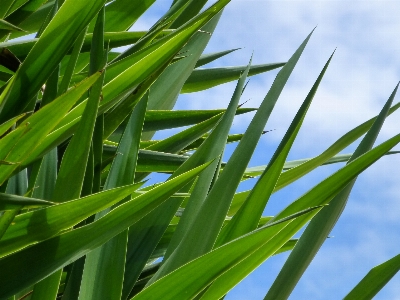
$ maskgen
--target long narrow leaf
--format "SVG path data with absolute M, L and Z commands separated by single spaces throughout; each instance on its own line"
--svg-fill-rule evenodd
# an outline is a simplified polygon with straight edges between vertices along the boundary
M 389 281 L 400 269 L 400 255 L 397 255 L 389 260 L 377 266 L 372 269 L 368 273 L 346 297 L 344 297 L 344 300 L 350 300 L 354 299 L 365 300 L 372 299 Z
M 209 193 L 201 208 L 181 242 L 174 252 L 164 264 L 158 272 L 159 276 L 164 275 L 172 271 L 178 267 L 199 256 L 204 254 L 212 249 L 222 225 L 237 187 L 259 139 L 262 133 L 269 116 L 277 100 L 308 41 L 311 36 L 311 32 L 285 66 L 279 72 L 271 88 L 257 112 L 242 139 L 232 155 L 228 163 Z
M 300 278 L 322 245 L 333 228 L 345 207 L 346 203 L 356 179 L 355 177 L 330 203 L 329 207 L 324 208 L 310 223 L 300 238 L 294 249 L 268 292 L 265 298 L 270 299 L 283 298 L 288 297 L 296 285 Z M 398 85 L 396 87 L 378 116 L 376 120 L 367 134 L 361 142 L 350 159 L 349 164 L 366 152 L 371 149 L 385 120 L 398 88 Z
M 50 239 L 8 256 L 0 260 L 0 268 L 10 270 L 10 272 L 0 272 L 0 280 L 3 285 L 0 291 L 0 297 L 5 298 L 10 297 L 14 294 L 51 274 L 60 268 L 74 261 L 107 241 L 111 238 L 132 225 L 156 207 L 166 200 L 177 191 L 189 182 L 210 164 L 208 163 L 183 174 L 160 185 L 148 192 L 124 204 L 113 210 L 102 218 L 90 224 L 54 237 Z

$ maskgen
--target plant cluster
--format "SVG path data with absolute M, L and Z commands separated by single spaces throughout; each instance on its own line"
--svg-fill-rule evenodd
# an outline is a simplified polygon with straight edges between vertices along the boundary
M 273 63 L 221 68 L 208 68 L 203 66 L 235 50 L 202 54 L 229 0 L 218 0 L 206 8 L 207 0 L 174 0 L 170 8 L 147 32 L 128 31 L 131 27 L 156 0 L 1 0 L 0 15 L 0 299 L 97 299 L 222 299 L 238 283 L 271 256 L 287 251 L 292 252 L 264 299 L 286 299 L 325 240 L 342 212 L 357 176 L 400 142 L 400 134 L 373 148 L 375 140 L 386 117 L 400 106 L 392 104 L 397 88 L 377 116 L 352 129 L 319 155 L 311 159 L 286 161 L 289 152 L 332 57 L 326 63 L 267 166 L 247 167 L 275 105 L 312 34 L 308 36 L 286 63 Z M 271 195 L 324 164 L 346 162 L 345 166 L 315 186 L 274 216 L 268 217 L 262 215 Z M 198 92 L 235 79 L 237 84 L 227 108 L 218 110 L 173 110 L 179 94 Z M 370 299 L 395 275 L 400 266 L 400 255 L 372 269 L 345 299 Z M 260 106 L 254 109 L 240 107 L 239 102 L 248 77 L 281 68 Z M 244 134 L 229 134 L 235 115 L 257 111 Z M 162 140 L 153 140 L 154 132 L 187 126 L 185 129 Z M 168 179 L 146 186 L 146 178 L 153 172 L 168 174 Z M 251 190 L 237 193 L 238 185 L 249 178 L 259 178 Z M 352 155 L 337 155 L 363 135 L 362 141 Z M 221 159 L 226 145 L 234 142 L 238 144 L 226 163 Z M 35 38 L 14 40 L 27 34 L 35 34 Z M 119 46 L 129 46 L 121 53 L 112 50 Z M 299 240 L 292 237 L 305 226 Z

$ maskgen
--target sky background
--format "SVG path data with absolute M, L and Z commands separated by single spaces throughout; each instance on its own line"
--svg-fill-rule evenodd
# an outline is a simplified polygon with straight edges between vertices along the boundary
M 337 48 L 336 52 L 311 106 L 299 134 L 289 155 L 289 160 L 311 157 L 318 155 L 345 133 L 378 113 L 400 79 L 400 17 L 400 1 L 300 1 L 232 0 L 225 10 L 206 52 L 213 52 L 236 48 L 243 48 L 206 67 L 246 65 L 254 51 L 253 64 L 259 64 L 286 61 L 316 25 L 317 27 L 300 60 L 280 97 L 266 128 L 273 131 L 264 135 L 261 139 L 250 166 L 267 164 L 294 116 L 332 52 Z M 383 158 L 359 176 L 345 211 L 333 231 L 292 294 L 291 299 L 342 299 L 371 268 L 400 253 L 400 186 L 398 176 L 400 165 L 400 155 Z M 225 299 L 262 299 L 285 261 L 287 254 L 281 254 L 268 260 L 230 292 Z M 323 167 L 274 195 L 266 207 L 265 215 L 273 215 L 344 164 Z M 227 107 L 236 83 L 229 83 L 203 92 L 184 95 L 178 100 L 177 109 L 206 109 Z M 273 71 L 252 77 L 241 101 L 249 100 L 245 106 L 257 107 L 265 96 L 277 72 Z M 160 0 L 136 23 L 133 30 L 148 29 L 168 8 L 172 1 Z M 378 139 L 379 144 L 399 132 L 399 111 L 388 118 Z M 398 274 L 374 299 L 400 299 L 400 276 Z M 251 119 L 251 113 L 236 118 L 231 133 L 243 133 Z M 342 152 L 351 153 L 358 143 Z M 248 189 L 251 183 L 246 183 L 240 190 Z M 229 146 L 226 153 L 230 154 L 234 146 Z M 400 100 L 397 96 L 394 103 Z

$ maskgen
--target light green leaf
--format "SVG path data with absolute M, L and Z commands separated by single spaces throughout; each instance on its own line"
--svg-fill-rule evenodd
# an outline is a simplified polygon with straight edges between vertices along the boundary
M 249 64 L 239 79 L 226 112 L 222 117 L 220 122 L 210 134 L 205 141 L 186 163 L 181 166 L 178 170 L 188 168 L 191 164 L 200 162 L 208 156 L 214 155 L 220 160 L 224 150 L 226 141 L 229 133 L 240 98 L 242 94 L 249 71 L 251 67 L 251 59 Z M 214 165 L 200 176 L 197 181 L 190 196 L 184 212 L 182 216 L 165 255 L 165 260 L 167 260 L 181 242 L 183 237 L 188 234 L 188 230 L 197 216 L 207 196 L 208 191 L 212 186 L 212 182 L 218 171 L 219 173 L 219 161 L 216 161 Z M 160 269 L 150 282 L 152 282 L 164 274 Z

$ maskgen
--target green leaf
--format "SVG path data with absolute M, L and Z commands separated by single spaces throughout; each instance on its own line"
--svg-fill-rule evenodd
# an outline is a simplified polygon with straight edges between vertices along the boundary
M 192 72 L 198 59 L 209 41 L 220 19 L 222 12 L 219 12 L 206 24 L 202 27 L 200 31 L 196 32 L 187 44 L 181 49 L 181 53 L 185 56 L 185 58 L 169 66 L 165 71 L 152 86 L 152 96 L 149 102 L 149 109 L 156 110 L 169 110 L 173 108 L 183 85 Z M 153 136 L 154 132 L 150 132 L 144 135 L 143 139 L 148 140 Z M 171 8 L 172 11 L 175 6 L 180 6 L 184 2 L 188 3 L 197 1 L 186 1 L 178 3 Z M 187 17 L 193 13 L 191 12 Z
M 100 211 L 120 201 L 132 193 L 140 187 L 142 183 L 132 185 L 110 190 L 95 194 L 82 198 L 66 202 L 46 208 L 25 213 L 17 216 L 14 220 L 15 224 L 9 228 L 3 237 L 0 242 L 0 257 L 4 256 L 27 246 L 47 239 L 77 224 L 95 213 Z M 27 230 L 29 227 L 29 233 Z
M 353 186 L 356 180 L 355 176 L 344 188 L 339 194 L 335 196 L 328 207 L 322 209 L 310 223 L 300 238 L 296 246 L 285 263 L 267 294 L 265 298 L 270 299 L 283 298 L 288 297 L 293 290 L 302 275 L 326 239 L 336 223 L 344 209 Z M 364 153 L 371 149 L 387 116 L 389 110 L 397 91 L 398 85 L 396 87 L 370 129 L 359 145 L 350 159 L 348 166 Z
M 136 167 L 136 172 L 173 172 L 188 159 L 188 156 L 159 152 L 147 150 L 140 150 L 138 157 L 138 164 Z M 113 158 L 117 152 L 117 148 L 112 146 L 104 145 L 104 151 L 107 155 L 105 159 Z
M 31 116 L 26 119 L 14 130 L 0 140 L 0 158 L 7 161 L 19 163 L 27 157 L 46 137 L 60 121 L 61 119 L 90 86 L 97 80 L 100 74 L 95 74 L 79 85 L 65 93 L 49 104 L 45 106 Z M 0 182 L 2 183 L 15 171 L 19 164 L 15 165 L 0 165 Z
M 82 120 L 79 124 L 77 131 L 72 138 L 63 156 L 55 188 L 54 198 L 56 202 L 61 202 L 75 199 L 80 196 L 87 162 L 91 145 L 95 122 L 97 115 L 98 108 L 105 72 L 103 71 L 100 77 L 94 84 L 91 90 L 88 103 L 83 114 Z
M 0 95 L 0 121 L 2 122 L 22 112 L 30 100 L 41 87 L 72 45 L 80 33 L 97 13 L 104 4 L 106 0 L 96 0 L 89 3 L 73 0 L 66 0 L 49 24 L 16 73 L 13 81 L 9 83 L 9 88 Z
M 55 298 L 59 289 L 60 280 L 62 275 L 62 270 L 59 270 L 48 277 L 39 282 L 35 285 L 30 299 L 35 300 L 51 300 Z
M 112 31 L 112 32 L 128 30 L 136 21 L 156 0 L 138 0 L 134 1 L 128 0 L 117 0 L 112 2 L 106 6 L 105 23 L 105 31 Z
M 221 119 L 222 113 L 187 129 L 177 134 L 163 140 L 155 143 L 147 147 L 146 150 L 159 151 L 167 152 L 172 153 L 176 153 L 192 143 L 201 137 L 207 132 L 216 126 Z
M 200 162 L 208 156 L 209 159 L 211 155 L 213 155 L 220 158 L 223 154 L 226 142 L 240 98 L 242 94 L 249 71 L 251 67 L 251 59 L 249 64 L 239 79 L 236 87 L 228 107 L 220 122 L 207 138 L 205 142 L 199 148 L 191 157 L 187 162 L 180 167 L 182 169 L 188 168 L 191 164 Z M 212 182 L 215 176 L 216 172 L 219 172 L 219 163 L 217 160 L 212 168 L 202 174 L 198 179 L 185 208 L 184 213 L 172 238 L 164 259 L 167 260 L 181 242 L 183 237 L 188 233 L 187 231 L 190 227 L 197 216 L 207 196 L 208 191 L 212 186 Z M 163 275 L 161 268 L 152 279 L 151 282 Z
M 389 260 L 377 266 L 370 270 L 366 276 L 357 284 L 351 292 L 344 297 L 344 300 L 350 300 L 355 299 L 360 300 L 364 300 L 372 299 L 389 281 L 400 269 L 400 255 L 397 255 Z
M 30 0 L 22 6 L 17 9 L 6 18 L 8 22 L 17 25 L 25 30 L 27 32 L 16 31 L 12 32 L 10 36 L 11 39 L 26 35 L 28 33 L 33 33 L 38 31 L 44 20 L 52 9 L 54 2 L 50 1 L 44 4 L 43 5 L 43 0 Z M 4 37 L 5 32 L 1 32 L 0 37 Z
M 126 95 L 133 91 L 143 80 L 161 68 L 175 56 L 187 42 L 190 37 L 224 7 L 230 0 L 220 0 L 205 11 L 172 33 L 130 56 L 118 61 L 107 68 L 107 76 L 114 78 L 103 87 L 103 100 L 99 109 L 99 113 L 103 113 L 117 102 L 120 96 Z M 84 101 L 74 108 L 59 126 L 60 127 L 71 122 L 82 114 L 86 101 Z
M 189 3 L 187 5 L 175 20 L 171 26 L 174 28 L 180 26 L 185 23 L 200 12 L 200 11 L 204 6 L 207 2 L 207 0 L 187 1 L 187 0 L 185 1 Z
M 299 131 L 308 110 L 332 58 L 332 54 L 320 74 L 297 113 L 285 135 L 276 150 L 268 165 L 257 182 L 246 200 L 232 219 L 221 231 L 217 240 L 216 245 L 220 245 L 249 232 L 255 229 L 267 203 L 275 187 L 277 181 L 281 174 L 287 156 Z
M 0 125 L 0 136 L 4 135 L 7 131 L 8 130 L 18 121 L 27 115 L 27 113 L 24 113 L 11 119 L 7 121 Z
M 15 195 L 0 193 L 0 210 L 10 210 L 15 209 L 20 207 L 31 208 L 36 208 L 38 207 L 51 205 L 56 204 L 53 202 L 31 198 Z
M 133 199 L 119 206 L 105 216 L 90 224 L 54 237 L 8 256 L 0 260 L 0 268 L 10 270 L 8 273 L 0 272 L 0 281 L 4 285 L 0 292 L 0 297 L 5 298 L 10 297 L 19 291 L 29 286 L 42 279 L 101 245 L 119 233 L 132 225 L 156 207 L 165 201 L 172 195 L 188 183 L 210 164 L 207 163 L 166 182 L 160 185 L 146 193 Z
M 65 70 L 63 73 L 62 81 L 60 83 L 59 88 L 58 95 L 62 94 L 66 92 L 70 84 L 71 79 L 77 63 L 84 39 L 87 30 L 83 30 L 82 32 L 75 42 Z
M 206 135 L 200 138 L 196 141 L 186 147 L 181 151 L 184 152 L 190 151 L 196 149 L 203 143 L 207 136 L 207 133 Z M 229 135 L 228 136 L 227 143 L 231 143 L 240 141 L 243 136 L 243 134 L 231 134 Z M 144 140 L 143 143 L 146 143 Z
M 349 153 L 347 154 L 341 154 L 333 156 L 320 165 L 322 166 L 326 165 L 344 162 L 346 162 L 350 159 L 353 154 L 354 153 Z M 261 165 L 263 166 L 259 166 L 247 168 L 246 167 L 245 176 L 251 177 L 255 177 L 259 176 L 263 173 L 267 166 L 268 165 Z M 314 158 L 303 158 L 305 159 L 301 159 L 290 161 L 285 162 L 284 166 L 283 167 L 283 171 L 286 171 L 296 167 L 305 163 L 309 161 Z M 389 151 L 389 152 L 384 155 L 387 155 L 398 154 L 400 151 Z
M 212 53 L 206 54 L 201 55 L 196 64 L 195 67 L 196 68 L 200 67 L 220 58 L 228 54 L 240 49 L 241 48 L 235 48 L 237 49 L 227 50 L 219 52 Z
M 400 142 L 400 133 L 360 156 L 317 185 L 311 190 L 302 196 L 283 210 L 272 219 L 272 221 L 278 220 L 294 213 L 305 209 L 311 206 L 317 206 L 326 204 L 324 199 L 332 198 L 347 185 L 350 181 L 381 157 L 392 148 Z
M 13 74 L 17 71 L 21 63 L 17 57 L 8 49 L 6 48 L 2 48 L 0 54 L 0 65 L 4 67 L 5 67 L 8 72 L 12 72 L 12 74 L 4 74 L 3 72 L 3 79 L 7 79 L 8 80 L 6 76 L 10 77 L 9 78 L 9 80 Z
M 0 30 L 15 31 L 24 31 L 24 30 L 4 20 L 0 19 Z
M 125 230 L 100 247 L 89 253 L 86 258 L 85 267 L 83 275 L 79 297 L 81 299 L 117 299 L 121 298 L 124 276 L 126 251 L 127 251 L 128 230 Z M 135 169 L 139 148 L 140 138 L 142 130 L 148 98 L 148 95 L 139 102 L 131 116 L 125 131 L 119 144 L 116 157 L 113 162 L 104 187 L 105 190 L 111 188 L 133 183 L 135 174 Z M 111 208 L 96 215 L 96 219 L 106 214 Z
M 221 156 L 224 148 L 225 144 L 237 107 L 242 91 L 247 72 L 242 77 L 229 106 L 226 112 L 219 123 L 201 147 L 181 166 L 173 173 L 172 178 L 211 159 L 215 159 Z M 141 231 L 137 230 L 134 235 L 139 239 L 133 239 L 135 242 L 133 247 L 136 256 L 141 256 L 138 254 L 146 249 L 154 250 L 158 242 L 176 211 L 183 200 L 175 197 L 170 202 L 163 205 L 153 212 L 139 223 Z M 192 195 L 200 202 L 204 199 L 205 193 L 210 185 L 218 165 L 218 159 L 206 171 L 202 173 L 197 181 L 196 186 L 200 185 L 203 190 L 197 191 L 193 191 Z M 172 249 L 179 240 L 179 235 L 182 229 L 180 229 L 171 244 Z M 188 221 L 181 219 L 182 228 L 184 228 Z M 141 255 L 142 262 L 147 260 L 149 256 Z M 124 295 L 127 295 L 132 287 L 125 289 Z M 140 241 L 147 239 L 143 246 L 140 245 Z M 134 261 L 131 256 L 129 258 L 131 262 Z M 157 223 L 157 226 L 152 225 Z M 190 187 L 186 187 L 188 190 Z
M 2 6 L 0 8 L 0 18 L 4 18 L 6 16 L 7 12 L 12 5 L 14 1 L 15 0 L 5 0 L 3 1 L 2 2 Z
M 254 231 L 208 253 L 184 265 L 150 285 L 141 292 L 131 299 L 138 300 L 154 298 L 155 299 L 192 299 L 217 278 L 247 257 L 252 256 L 254 252 L 265 245 L 276 235 L 293 221 L 289 219 L 287 222 L 280 222 L 276 224 L 271 224 Z
M 9 15 L 28 2 L 30 1 L 28 0 L 11 0 L 12 4 L 9 7 L 6 14 L 4 15 Z M 8 0 L 7 2 L 9 2 Z
M 232 81 L 237 79 L 240 74 L 245 70 L 246 66 L 240 66 L 236 67 L 215 68 L 205 69 L 195 69 L 190 76 L 186 81 L 182 89 L 181 93 L 189 93 L 201 91 L 218 85 Z M 272 64 L 256 65 L 252 66 L 249 72 L 249 76 L 252 76 L 279 68 L 285 65 L 285 63 L 270 63 Z
M 6 190 L 5 188 L 6 193 L 11 194 L 24 195 L 27 191 L 27 171 L 28 170 L 24 169 L 10 178 L 7 183 Z M 2 215 L 0 219 L 0 239 L 2 239 L 6 231 L 12 223 L 15 217 L 20 211 L 22 209 L 22 205 L 12 210 L 5 211 Z
M 222 225 L 237 187 L 259 139 L 264 129 L 265 125 L 280 94 L 297 62 L 311 35 L 311 33 L 301 45 L 290 59 L 280 71 L 277 76 L 272 86 L 255 115 L 245 134 L 229 160 L 223 171 L 214 185 L 211 189 L 197 214 L 196 218 L 186 232 L 179 245 L 160 269 L 158 274 L 166 274 L 172 271 L 178 267 L 199 256 L 204 254 L 212 249 Z
M 109 43 L 110 48 L 114 48 L 118 47 L 125 46 L 135 43 L 148 32 L 144 31 L 131 31 L 127 32 L 123 31 L 121 32 L 105 32 L 104 35 L 105 40 Z M 5 48 L 9 49 L 12 52 L 19 58 L 21 59 L 25 58 L 38 41 L 38 38 L 31 39 L 27 39 L 15 41 L 9 41 L 0 43 L 0 49 Z M 81 52 L 90 52 L 93 35 L 92 33 L 85 33 L 83 43 L 81 50 Z M 157 39 L 165 36 L 172 32 L 171 30 L 163 30 L 157 35 Z M 72 50 L 68 50 L 67 53 L 71 53 Z
M 144 131 L 153 131 L 174 128 L 186 126 L 196 124 L 202 122 L 219 114 L 226 111 L 225 109 L 217 109 L 213 110 L 179 110 L 175 111 L 163 110 L 151 110 L 147 111 L 146 115 L 146 119 L 144 125 Z M 253 108 L 239 108 L 235 111 L 237 115 L 243 114 L 249 112 L 257 110 Z
M 279 190 L 293 182 L 326 162 L 335 155 L 348 146 L 364 134 L 370 129 L 377 117 L 374 117 L 351 130 L 344 135 L 335 142 L 322 153 L 319 155 L 302 164 L 283 173 L 278 181 L 274 191 L 275 192 Z M 398 103 L 389 109 L 388 116 L 395 111 L 400 107 L 400 103 Z

